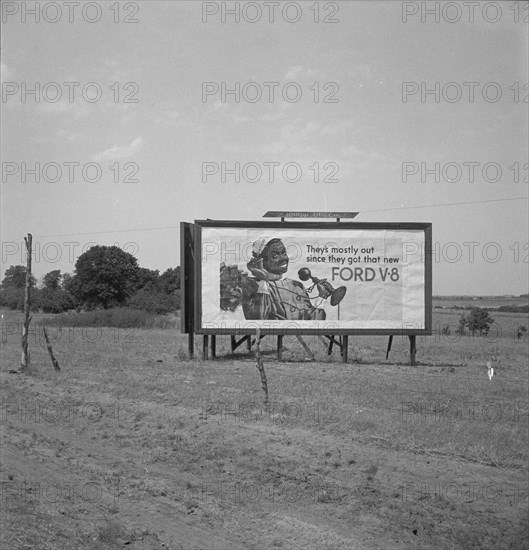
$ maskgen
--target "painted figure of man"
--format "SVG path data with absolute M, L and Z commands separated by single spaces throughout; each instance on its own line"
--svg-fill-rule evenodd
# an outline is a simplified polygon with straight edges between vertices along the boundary
M 243 295 L 242 299 L 243 311 L 246 319 L 257 320 L 324 320 L 326 316 L 325 311 L 313 306 L 305 288 L 301 282 L 283 277 L 288 269 L 289 260 L 286 249 L 281 239 L 275 238 L 270 240 L 261 239 L 253 243 L 252 258 L 247 266 L 253 277 L 247 277 L 242 288 Z

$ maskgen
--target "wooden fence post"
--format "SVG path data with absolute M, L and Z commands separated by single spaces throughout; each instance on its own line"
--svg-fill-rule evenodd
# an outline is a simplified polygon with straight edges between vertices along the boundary
M 28 233 L 27 237 L 24 237 L 26 247 L 27 259 L 25 287 L 24 302 L 24 321 L 22 329 L 22 343 L 21 370 L 24 371 L 28 369 L 30 365 L 30 355 L 28 351 L 28 335 L 29 325 L 31 321 L 30 312 L 31 300 L 30 302 L 31 292 L 31 275 L 32 253 L 32 235 Z
M 262 359 L 260 353 L 261 329 L 257 327 L 256 334 L 256 365 L 259 371 L 260 375 L 262 388 L 265 396 L 264 401 L 265 406 L 268 411 L 269 399 L 266 375 Z

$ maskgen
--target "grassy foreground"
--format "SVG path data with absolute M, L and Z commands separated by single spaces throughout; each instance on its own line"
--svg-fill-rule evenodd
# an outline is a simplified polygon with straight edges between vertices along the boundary
M 350 338 L 350 362 L 344 366 L 336 352 L 330 357 L 317 337 L 305 338 L 317 357 L 315 362 L 303 361 L 305 354 L 294 337 L 286 337 L 282 363 L 275 359 L 275 341 L 266 337 L 262 347 L 271 400 L 269 408 L 263 407 L 259 376 L 253 358 L 245 352 L 229 357 L 228 338 L 218 338 L 218 361 L 188 360 L 186 339 L 174 329 L 150 329 L 66 326 L 49 332 L 62 373 L 53 372 L 40 332 L 31 335 L 32 375 L 9 374 L 20 362 L 20 315 L 5 311 L 2 344 L 2 435 L 1 468 L 3 533 L 0 548 L 83 548 L 208 549 L 212 548 L 289 549 L 519 549 L 528 548 L 528 468 L 529 428 L 527 340 L 517 341 L 513 330 L 528 319 L 520 314 L 493 314 L 498 328 L 486 338 L 437 334 L 417 340 L 419 366 L 408 367 L 408 340 L 395 338 L 390 358 L 385 360 L 386 337 Z M 436 309 L 434 326 L 457 325 L 458 313 Z M 487 360 L 496 368 L 492 381 L 487 375 Z M 37 328 L 42 318 L 35 316 L 32 325 Z

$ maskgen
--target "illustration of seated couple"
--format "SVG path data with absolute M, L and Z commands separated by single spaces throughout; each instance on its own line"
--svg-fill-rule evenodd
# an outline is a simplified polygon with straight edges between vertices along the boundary
M 336 300 L 340 301 L 345 293 L 345 286 L 335 291 L 331 285 L 326 280 L 311 276 L 310 270 L 303 268 L 298 271 L 299 278 L 303 281 L 311 279 L 314 284 L 308 291 L 300 281 L 284 277 L 289 265 L 289 259 L 285 246 L 280 238 L 261 238 L 253 243 L 252 252 L 252 259 L 248 262 L 247 266 L 253 277 L 245 277 L 241 285 L 242 289 L 242 302 L 245 319 L 258 320 L 326 320 L 326 313 L 324 309 L 313 306 L 309 293 L 315 286 L 318 290 L 319 306 L 330 296 L 332 306 Z

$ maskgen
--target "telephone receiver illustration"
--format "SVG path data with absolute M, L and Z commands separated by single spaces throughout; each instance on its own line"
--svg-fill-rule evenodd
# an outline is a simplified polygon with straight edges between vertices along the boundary
M 305 282 L 311 279 L 314 284 L 308 289 L 309 294 L 317 286 L 319 293 L 319 297 L 326 299 L 330 296 L 330 304 L 334 306 L 338 305 L 342 300 L 346 293 L 346 287 L 342 286 L 336 289 L 325 279 L 320 279 L 312 275 L 310 269 L 306 268 L 301 268 L 298 272 L 298 276 L 300 280 Z

